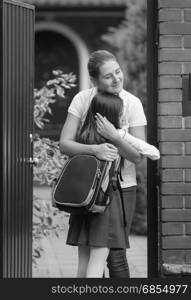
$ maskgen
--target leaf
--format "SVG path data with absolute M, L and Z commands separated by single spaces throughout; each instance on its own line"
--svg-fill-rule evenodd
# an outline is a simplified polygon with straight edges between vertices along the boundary
M 65 96 L 65 92 L 63 88 L 59 86 L 57 86 L 56 89 L 57 95 L 64 98 Z
M 34 249 L 33 254 L 34 257 L 36 258 L 40 258 L 41 256 L 41 250 L 37 249 Z
M 63 72 L 60 70 L 54 70 L 52 71 L 53 75 L 58 76 L 62 75 Z
M 52 79 L 54 80 L 50 80 L 45 84 L 48 86 L 57 84 L 60 82 L 56 79 Z

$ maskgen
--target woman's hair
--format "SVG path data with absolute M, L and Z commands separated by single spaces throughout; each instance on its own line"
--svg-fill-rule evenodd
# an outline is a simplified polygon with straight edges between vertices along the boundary
M 99 50 L 94 52 L 93 52 L 90 57 L 88 63 L 88 71 L 91 78 L 97 79 L 99 74 L 99 69 L 102 64 L 109 60 L 115 60 L 116 62 L 116 57 L 111 53 L 109 51 L 103 50 Z
M 107 92 L 98 92 L 93 98 L 92 100 L 89 108 L 83 125 L 77 134 L 77 141 L 84 144 L 98 144 L 102 143 L 106 141 L 97 131 L 96 125 L 95 116 L 96 113 L 100 113 L 103 117 L 105 117 L 114 125 L 116 129 L 120 129 L 120 117 L 122 113 L 123 105 L 122 99 L 118 96 Z

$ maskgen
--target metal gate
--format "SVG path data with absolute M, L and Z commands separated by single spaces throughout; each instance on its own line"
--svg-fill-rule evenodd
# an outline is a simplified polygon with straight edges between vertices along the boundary
M 0 85 L 1 121 L 1 139 L 2 159 L 1 163 L 2 185 L 0 215 L 1 213 L 1 234 L 0 238 L 1 244 L 1 276 L 5 278 L 20 278 L 32 276 L 32 189 L 33 185 L 32 166 L 30 163 L 30 157 L 32 160 L 32 142 L 31 135 L 33 131 L 33 92 L 34 70 L 34 7 L 27 4 L 21 3 L 15 1 L 3 0 L 0 4 L 0 49 L 1 61 L 0 70 L 2 75 Z

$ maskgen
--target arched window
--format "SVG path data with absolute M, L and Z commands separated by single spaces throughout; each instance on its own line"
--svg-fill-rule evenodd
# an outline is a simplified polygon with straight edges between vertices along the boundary
M 79 77 L 79 88 L 80 90 L 85 89 L 89 87 L 89 78 L 87 68 L 87 64 L 89 56 L 89 53 L 87 48 L 85 44 L 78 34 L 73 30 L 67 26 L 66 25 L 55 22 L 46 21 L 36 22 L 35 30 L 36 32 L 41 31 L 49 31 L 61 34 L 61 35 L 69 40 L 74 46 L 76 50 L 78 58 L 79 66 L 79 74 L 75 74 Z
M 71 72 L 77 75 L 77 86 L 67 91 L 66 97 L 64 100 L 58 97 L 57 102 L 52 106 L 53 116 L 48 115 L 46 116 L 51 122 L 47 123 L 41 135 L 42 136 L 46 136 L 54 139 L 58 139 L 59 135 L 67 114 L 67 109 L 74 95 L 80 90 L 88 88 L 90 85 L 89 77 L 87 67 L 88 58 L 89 56 L 88 51 L 85 45 L 78 35 L 69 28 L 61 24 L 53 22 L 40 22 L 36 24 L 35 45 L 35 88 L 40 88 L 44 85 L 46 81 L 53 78 L 52 70 L 60 69 L 65 73 L 69 73 Z M 36 127 L 37 133 L 39 131 Z

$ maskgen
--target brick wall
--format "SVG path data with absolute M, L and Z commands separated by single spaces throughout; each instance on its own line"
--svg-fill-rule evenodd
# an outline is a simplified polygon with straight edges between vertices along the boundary
M 161 154 L 160 166 L 161 184 L 161 247 L 162 269 L 162 276 L 172 275 L 179 276 L 186 275 L 191 273 L 191 117 L 182 117 L 182 74 L 186 74 L 191 73 L 191 0 L 158 0 L 159 40 L 158 65 L 158 136 Z

